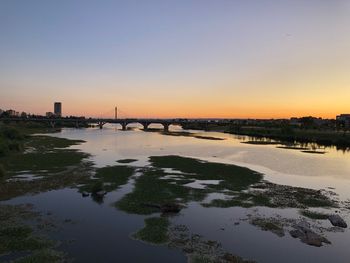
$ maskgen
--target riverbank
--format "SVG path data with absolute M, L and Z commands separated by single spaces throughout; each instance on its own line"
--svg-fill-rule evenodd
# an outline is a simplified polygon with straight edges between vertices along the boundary
M 239 135 L 242 135 L 260 138 L 267 138 L 279 141 L 288 145 L 292 143 L 304 144 L 315 143 L 324 146 L 334 146 L 341 150 L 350 150 L 350 132 L 331 130 L 303 129 L 295 128 L 291 126 L 271 127 L 249 126 L 227 125 L 222 125 L 212 124 L 197 124 L 183 125 L 182 128 L 187 129 L 222 132 Z

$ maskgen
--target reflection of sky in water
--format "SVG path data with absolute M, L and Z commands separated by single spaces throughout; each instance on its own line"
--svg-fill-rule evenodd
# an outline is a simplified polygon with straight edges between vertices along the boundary
M 11 204 L 32 203 L 43 212 L 50 211 L 60 222 L 58 230 L 53 232 L 53 237 L 64 242 L 60 248 L 65 250 L 69 256 L 77 259 L 73 262 L 181 262 L 185 262 L 185 256 L 178 251 L 169 249 L 163 246 L 154 246 L 129 238 L 132 233 L 144 227 L 144 216 L 133 216 L 118 210 L 111 205 L 131 188 L 127 187 L 118 192 L 108 193 L 102 205 L 94 202 L 89 198 L 83 198 L 76 190 L 70 189 L 58 190 L 36 195 L 32 197 L 20 197 L 10 201 Z M 73 223 L 63 223 L 67 219 L 71 219 Z
M 228 138 L 223 141 L 202 140 L 189 137 L 164 136 L 154 132 L 130 131 L 116 131 L 112 125 L 106 125 L 103 130 L 95 129 L 66 129 L 55 135 L 75 139 L 82 139 L 88 142 L 73 147 L 92 154 L 92 159 L 98 167 L 117 164 L 116 160 L 130 158 L 139 160 L 129 165 L 142 166 L 147 164 L 148 156 L 174 154 L 197 157 L 219 162 L 240 164 L 264 173 L 267 179 L 280 183 L 318 188 L 332 186 L 344 197 L 348 195 L 350 156 L 330 149 L 326 155 L 314 155 L 302 153 L 294 150 L 277 149 L 272 145 L 253 145 L 243 144 L 233 135 L 217 133 L 204 133 L 207 135 Z M 62 221 L 68 218 L 78 223 L 66 224 L 53 235 L 60 240 L 76 239 L 73 243 L 63 246 L 71 256 L 75 257 L 78 262 L 185 262 L 185 256 L 178 251 L 162 246 L 154 246 L 130 239 L 129 235 L 144 226 L 144 216 L 130 215 L 116 209 L 113 205 L 119 198 L 132 190 L 132 180 L 127 185 L 116 191 L 107 194 L 102 205 L 91 201 L 90 197 L 84 198 L 74 189 L 66 189 L 12 199 L 9 203 L 32 203 L 41 211 L 50 211 Z M 308 246 L 290 237 L 288 233 L 281 238 L 270 232 L 261 230 L 245 221 L 248 214 L 257 215 L 274 216 L 278 215 L 289 218 L 299 218 L 298 209 L 274 209 L 263 207 L 245 209 L 237 207 L 231 208 L 206 208 L 192 201 L 179 215 L 171 218 L 172 223 L 187 225 L 192 233 L 202 235 L 204 239 L 220 241 L 226 251 L 260 262 L 348 262 L 350 251 L 348 247 L 350 236 L 348 229 L 343 233 L 327 233 L 327 238 L 333 243 L 319 248 Z M 203 202 L 207 203 L 214 199 L 225 199 L 231 197 L 221 193 L 210 193 Z M 176 170 L 164 169 L 175 176 L 181 177 Z M 197 180 L 198 186 L 209 182 Z M 329 221 L 322 221 L 325 226 L 330 227 Z M 349 214 L 342 214 L 349 223 Z M 234 222 L 240 222 L 237 226 Z
M 156 155 L 167 155 L 172 154 L 196 157 L 213 161 L 236 164 L 248 167 L 265 174 L 267 179 L 276 182 L 299 186 L 305 186 L 315 188 L 335 187 L 338 193 L 350 198 L 350 192 L 348 188 L 350 176 L 350 153 L 344 153 L 327 147 L 327 153 L 323 155 L 303 153 L 297 150 L 283 149 L 276 148 L 276 145 L 254 145 L 244 144 L 234 135 L 212 132 L 198 132 L 208 136 L 222 137 L 227 139 L 222 141 L 206 140 L 180 136 L 166 136 L 153 132 L 144 132 L 139 130 L 131 131 L 121 131 L 115 129 L 121 127 L 106 124 L 102 130 L 96 129 L 65 129 L 60 133 L 54 135 L 75 139 L 82 139 L 88 142 L 74 147 L 92 154 L 96 166 L 101 167 L 116 164 L 115 160 L 130 158 L 139 159 L 131 165 L 146 165 L 149 156 Z M 171 130 L 181 130 L 181 127 L 171 126 Z M 163 127 L 160 125 L 152 125 L 151 127 Z M 132 123 L 130 126 L 141 127 Z

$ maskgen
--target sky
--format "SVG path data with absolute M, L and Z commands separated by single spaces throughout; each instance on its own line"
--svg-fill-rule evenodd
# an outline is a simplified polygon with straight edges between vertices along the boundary
M 0 0 L 0 108 L 40 114 L 53 110 L 53 102 L 58 101 L 62 102 L 63 115 L 110 117 L 114 115 L 114 107 L 118 107 L 120 117 L 170 118 L 174 117 L 193 118 L 285 118 L 309 115 L 326 118 L 332 118 L 341 113 L 350 113 L 350 0 L 127 0 L 121 1 L 113 0 Z

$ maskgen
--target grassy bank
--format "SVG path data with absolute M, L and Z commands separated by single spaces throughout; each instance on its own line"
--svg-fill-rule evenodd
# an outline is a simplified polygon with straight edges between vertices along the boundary
M 13 262 L 36 262 L 40 263 L 49 262 L 65 262 L 64 254 L 61 252 L 56 250 L 58 243 L 53 240 L 48 238 L 47 233 L 49 229 L 43 227 L 42 222 L 53 224 L 50 220 L 39 213 L 34 211 L 31 205 L 0 205 L 0 256 L 7 255 L 11 256 L 14 260 Z
M 350 149 L 350 133 L 348 132 L 334 130 L 316 129 L 303 129 L 297 128 L 287 125 L 283 125 L 274 127 L 252 126 L 231 125 L 205 124 L 195 124 L 183 125 L 183 129 L 193 129 L 209 131 L 215 131 L 261 138 L 267 138 L 280 141 L 283 143 L 316 143 L 323 146 L 335 146 L 340 149 Z
M 29 129 L 18 126 L 10 126 L 1 126 L 1 142 L 4 149 L 0 158 L 0 200 L 4 200 L 25 194 L 46 191 L 74 185 L 83 182 L 88 178 L 91 171 L 91 164 L 85 160 L 89 155 L 80 151 L 68 148 L 84 142 L 80 140 L 71 140 L 49 136 L 39 135 L 41 136 L 32 135 L 44 131 L 40 128 L 36 129 L 32 128 Z
M 14 152 L 19 152 L 23 150 L 23 145 L 25 137 L 19 130 L 11 126 L 6 126 L 2 125 L 1 127 L 0 125 L 0 179 L 5 176 L 5 168 L 3 163 L 1 160 L 6 156 Z

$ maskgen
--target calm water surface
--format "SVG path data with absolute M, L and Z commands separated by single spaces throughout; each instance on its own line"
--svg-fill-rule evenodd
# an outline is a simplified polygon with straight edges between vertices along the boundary
M 104 129 L 65 129 L 54 135 L 60 137 L 85 140 L 87 142 L 74 147 L 92 155 L 91 159 L 97 168 L 117 164 L 116 160 L 130 158 L 139 160 L 130 165 L 143 166 L 148 165 L 148 157 L 155 155 L 179 155 L 198 158 L 211 161 L 241 165 L 263 173 L 267 180 L 277 183 L 319 189 L 332 187 L 342 201 L 350 198 L 350 153 L 340 151 L 330 148 L 325 149 L 327 153 L 322 155 L 305 153 L 294 150 L 276 148 L 276 145 L 252 145 L 240 143 L 247 138 L 220 133 L 208 132 L 203 134 L 226 139 L 221 141 L 199 139 L 188 137 L 166 136 L 153 132 L 144 132 L 139 130 L 125 131 L 116 130 L 117 126 L 105 125 Z M 114 202 L 133 189 L 133 180 L 115 192 L 108 193 L 101 205 L 88 198 L 84 198 L 74 189 L 65 189 L 11 199 L 8 203 L 33 203 L 38 210 L 52 212 L 59 220 L 72 219 L 74 223 L 66 224 L 53 234 L 55 238 L 72 242 L 63 242 L 62 248 L 78 262 L 186 262 L 186 258 L 181 251 L 163 246 L 155 246 L 131 239 L 130 234 L 144 227 L 144 216 L 130 215 L 113 207 Z M 195 202 L 191 202 L 179 215 L 171 218 L 173 224 L 186 224 L 192 233 L 202 235 L 205 239 L 219 241 L 228 252 L 259 262 L 350 262 L 350 234 L 347 228 L 343 233 L 330 233 L 326 236 L 333 244 L 320 247 L 312 247 L 290 237 L 288 233 L 282 238 L 270 232 L 260 230 L 244 221 L 235 226 L 234 222 L 250 214 L 275 215 L 291 218 L 300 217 L 296 209 L 274 209 L 262 207 L 245 209 L 237 207 L 231 208 L 205 208 Z M 348 212 L 343 212 L 342 215 L 349 224 L 350 220 Z M 321 223 L 329 227 L 329 222 L 325 221 Z M 180 130 L 180 127 L 170 127 L 174 130 Z

